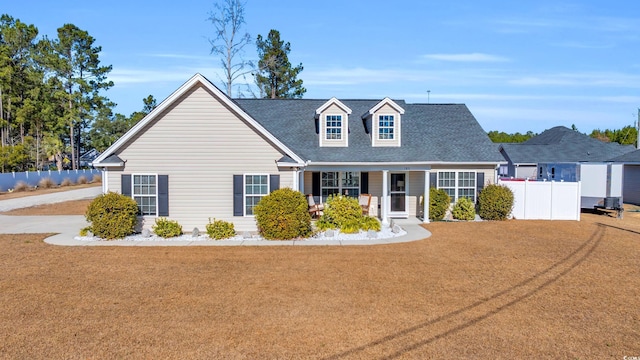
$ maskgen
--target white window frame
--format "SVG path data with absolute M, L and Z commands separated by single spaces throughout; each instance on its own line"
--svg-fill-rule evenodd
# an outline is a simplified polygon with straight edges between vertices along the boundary
M 324 189 L 337 189 L 339 194 L 351 196 L 355 195 L 349 191 L 357 189 L 357 193 L 356 197 L 360 194 L 361 182 L 361 172 L 357 171 L 322 171 L 320 177 L 320 195 L 323 203 L 329 197 L 324 195 Z M 325 173 L 333 173 L 337 174 L 337 186 L 324 186 L 323 182 Z M 346 180 L 345 173 L 350 173 L 357 174 L 357 186 L 347 186 L 342 183 Z
M 138 205 L 139 212 L 140 216 L 147 216 L 158 217 L 158 174 L 150 173 L 136 173 L 131 175 L 131 197 L 135 200 Z M 135 178 L 142 176 L 151 176 L 155 178 L 155 194 L 151 195 L 152 194 L 137 194 L 135 191 L 135 187 L 136 183 Z M 142 205 L 138 202 L 137 198 L 155 198 L 155 214 L 144 214 L 142 210 Z
M 247 214 L 247 199 L 250 197 L 259 197 L 261 198 L 268 195 L 270 193 L 269 188 L 270 190 L 270 175 L 263 173 L 244 173 L 243 176 L 243 216 L 248 217 L 254 217 L 254 214 Z M 253 193 L 251 194 L 247 194 L 247 176 L 266 176 L 266 186 L 267 186 L 265 194 L 257 194 Z M 252 207 L 252 209 L 257 205 L 257 201 Z M 262 184 L 259 185 L 262 186 Z
M 390 140 L 392 141 L 395 140 L 396 128 L 396 115 L 394 114 L 379 114 L 377 115 L 378 119 L 378 140 L 383 140 L 381 141 Z M 387 125 L 383 126 L 379 123 L 384 119 L 381 119 L 385 117 L 389 118 L 391 119 L 386 121 L 391 121 L 393 125 L 389 126 Z M 384 130 L 385 129 L 391 129 L 391 132 L 386 134 L 392 136 L 390 137 L 382 137 L 382 130 Z
M 326 114 L 324 117 L 324 139 L 328 141 L 343 141 L 344 123 L 343 114 Z M 340 131 L 336 134 L 340 136 L 336 138 L 329 138 L 329 130 L 336 129 Z M 334 120 L 340 122 L 340 126 L 329 126 L 329 121 L 334 121 L 329 119 L 332 117 L 336 117 L 338 119 Z
M 473 170 L 455 170 L 439 170 L 437 173 L 437 179 L 436 186 L 438 189 L 453 190 L 453 196 L 448 192 L 451 198 L 451 202 L 456 203 L 461 196 L 461 190 L 472 190 L 473 195 L 470 197 L 465 195 L 464 197 L 469 197 L 475 204 L 477 197 L 477 171 Z M 449 181 L 453 180 L 453 186 L 441 186 L 441 173 L 454 173 L 454 179 L 445 179 Z M 472 180 L 474 186 L 463 186 L 459 183 L 465 180 Z M 472 174 L 472 177 L 468 179 L 461 179 L 461 174 L 468 173 Z

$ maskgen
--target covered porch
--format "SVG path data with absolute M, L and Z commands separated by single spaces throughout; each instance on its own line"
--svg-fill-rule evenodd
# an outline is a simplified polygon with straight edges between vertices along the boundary
M 384 225 L 388 225 L 390 219 L 419 219 L 423 222 L 429 222 L 428 207 L 429 201 L 430 173 L 431 167 L 427 165 L 405 164 L 396 164 L 369 166 L 358 164 L 343 164 L 337 165 L 325 164 L 317 164 L 294 170 L 294 188 L 305 194 L 312 194 L 316 203 L 324 203 L 329 196 L 335 194 L 340 194 L 357 198 L 361 194 L 368 194 L 372 195 L 369 211 L 369 215 L 378 217 Z

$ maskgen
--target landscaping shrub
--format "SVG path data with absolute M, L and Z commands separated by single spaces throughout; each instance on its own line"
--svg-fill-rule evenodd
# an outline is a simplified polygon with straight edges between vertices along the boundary
M 182 235 L 183 231 L 182 232 L 182 227 L 177 221 L 164 218 L 156 218 L 155 224 L 152 228 L 153 232 L 157 235 L 161 237 L 166 238 L 176 237 Z
M 209 222 L 206 226 L 206 231 L 209 237 L 213 239 L 218 240 L 229 238 L 235 236 L 235 231 L 233 223 L 227 222 L 223 220 L 218 220 L 214 219 L 212 223 L 210 218 Z
M 429 198 L 430 202 L 429 207 L 429 219 L 433 221 L 441 221 L 444 217 L 450 205 L 451 199 L 445 190 L 432 187 L 430 190 Z
M 97 236 L 104 239 L 115 239 L 122 238 L 133 233 L 137 222 L 138 207 L 136 201 L 129 197 L 113 192 L 101 195 L 94 199 L 89 205 L 86 215 L 87 221 L 91 223 L 90 230 Z
M 369 216 L 363 216 L 361 206 L 356 198 L 339 195 L 333 195 L 328 198 L 325 204 L 324 213 L 316 223 L 317 228 L 322 231 L 329 229 L 338 229 L 343 233 L 349 234 L 358 232 L 362 230 L 366 231 L 370 230 L 381 231 L 381 225 L 377 218 Z
M 65 187 L 73 185 L 73 183 L 71 179 L 70 178 L 66 178 L 61 182 L 60 186 Z
M 376 218 L 372 216 L 363 216 L 360 224 L 360 228 L 365 231 L 373 230 L 374 231 L 380 231 L 381 229 L 381 225 L 380 221 Z
M 50 178 L 46 177 L 48 178 L 41 178 L 38 183 L 38 187 L 40 188 L 47 189 L 54 187 L 56 185 L 54 181 Z
M 362 216 L 362 209 L 358 201 L 358 199 L 346 196 L 338 195 L 332 195 L 327 199 L 321 219 L 333 224 L 344 232 L 343 226 L 347 224 L 360 223 Z
M 512 210 L 514 202 L 514 196 L 512 191 L 507 186 L 493 184 L 485 187 L 480 193 L 478 197 L 478 213 L 482 219 L 489 220 L 505 220 Z
M 86 176 L 82 175 L 80 176 L 79 176 L 77 180 L 77 184 L 87 184 L 88 182 L 88 180 Z
M 311 219 L 308 209 L 308 203 L 306 197 L 301 193 L 288 188 L 283 188 L 274 191 L 261 199 L 259 203 L 255 206 L 254 212 L 258 228 L 261 234 L 265 239 L 274 240 L 285 240 L 309 236 L 311 233 Z
M 102 181 L 102 178 L 100 174 L 94 174 L 92 180 L 92 182 L 99 183 L 103 182 Z
M 452 212 L 453 218 L 459 220 L 475 220 L 475 205 L 469 198 L 463 197 L 458 199 L 458 200 L 454 206 Z
M 14 192 L 20 192 L 27 191 L 29 188 L 28 184 L 26 182 L 22 181 L 18 181 L 15 185 L 13 189 Z

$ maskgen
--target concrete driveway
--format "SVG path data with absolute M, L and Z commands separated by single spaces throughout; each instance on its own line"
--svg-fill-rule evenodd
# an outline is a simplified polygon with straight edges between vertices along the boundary
M 34 233 L 62 233 L 72 237 L 76 235 L 79 229 L 88 226 L 84 216 L 80 215 L 42 216 L 9 216 L 0 214 L 0 233 L 9 234 Z M 46 204 L 93 198 L 101 194 L 101 187 L 92 187 L 48 194 L 27 196 L 19 198 L 4 200 L 0 200 L 0 212 Z

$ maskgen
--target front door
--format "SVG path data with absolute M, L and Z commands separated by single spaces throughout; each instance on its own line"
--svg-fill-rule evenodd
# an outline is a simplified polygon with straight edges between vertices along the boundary
M 406 200 L 407 190 L 407 177 L 406 173 L 390 173 L 390 215 L 402 216 L 406 216 L 407 212 Z

